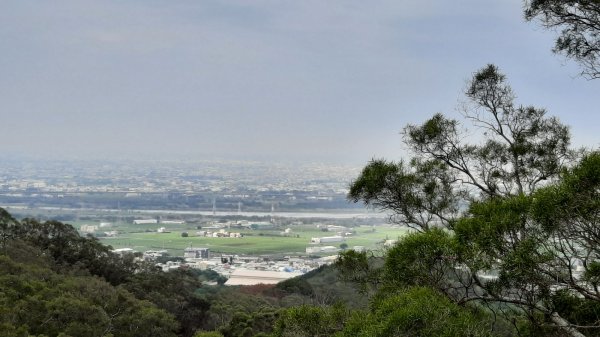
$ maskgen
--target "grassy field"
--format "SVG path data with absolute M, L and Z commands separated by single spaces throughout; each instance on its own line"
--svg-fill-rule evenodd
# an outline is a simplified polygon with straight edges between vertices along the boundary
M 98 210 L 87 212 L 77 212 L 76 220 L 62 220 L 78 229 L 83 225 L 99 225 L 101 221 L 112 221 L 112 227 L 99 228 L 98 232 L 118 231 L 119 235 L 115 237 L 106 237 L 100 238 L 101 242 L 116 248 L 132 248 L 137 251 L 165 249 L 173 256 L 182 256 L 185 247 L 209 247 L 213 253 L 261 255 L 290 255 L 305 254 L 306 248 L 310 246 L 310 240 L 314 237 L 335 236 L 336 232 L 323 232 L 317 227 L 316 222 L 325 225 L 333 224 L 341 225 L 333 220 L 330 224 L 325 220 L 316 220 L 311 223 L 288 225 L 276 230 L 249 230 L 231 229 L 232 232 L 240 232 L 244 234 L 244 238 L 209 238 L 196 236 L 198 222 L 179 224 L 142 224 L 136 225 L 126 220 L 99 220 L 114 217 L 114 213 L 104 214 Z M 395 239 L 406 234 L 407 229 L 383 225 L 377 220 L 378 225 L 374 227 L 367 226 L 353 227 L 355 234 L 346 238 L 345 243 L 351 248 L 355 246 L 362 246 L 372 249 L 381 248 L 381 243 L 387 239 Z M 26 210 L 19 210 L 20 217 L 29 216 L 45 219 L 54 218 L 58 216 L 75 215 L 62 210 Z M 282 236 L 280 231 L 289 227 L 292 231 L 289 236 Z M 171 233 L 156 233 L 159 227 L 166 227 Z M 321 244 L 339 247 L 341 241 Z M 169 219 L 181 219 L 168 214 L 159 214 Z M 190 235 L 186 237 L 180 236 L 182 232 L 186 232 Z M 268 219 L 256 219 L 250 221 L 268 221 Z
M 324 232 L 312 225 L 305 225 L 291 226 L 292 231 L 289 236 L 281 236 L 280 230 L 248 230 L 240 231 L 244 234 L 244 238 L 208 238 L 195 235 L 197 229 L 187 228 L 183 225 L 169 225 L 170 233 L 144 232 L 145 230 L 155 229 L 158 225 L 134 225 L 115 226 L 117 230 L 124 233 L 114 238 L 101 238 L 102 242 L 117 248 L 132 248 L 137 251 L 164 249 L 168 250 L 171 255 L 181 256 L 185 247 L 208 247 L 215 253 L 260 255 L 265 254 L 293 254 L 304 253 L 312 237 L 319 237 L 336 235 L 332 232 Z M 381 247 L 381 243 L 387 239 L 397 239 L 408 231 L 402 228 L 394 228 L 390 226 L 378 226 L 374 228 L 368 227 L 359 227 L 355 228 L 356 233 L 345 241 L 350 248 L 354 246 L 364 246 L 372 249 Z M 339 247 L 340 242 L 322 244 Z M 188 238 L 180 236 L 183 231 L 189 232 Z

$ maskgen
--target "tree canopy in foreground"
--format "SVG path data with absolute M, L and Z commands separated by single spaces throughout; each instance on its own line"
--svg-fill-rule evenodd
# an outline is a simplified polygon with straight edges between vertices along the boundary
M 414 155 L 409 161 L 394 162 L 372 160 L 350 187 L 349 199 L 390 212 L 392 222 L 412 227 L 415 232 L 403 238 L 384 255 L 384 265 L 371 271 L 366 253 L 347 252 L 337 264 L 362 285 L 362 289 L 397 289 L 426 286 L 443 294 L 455 304 L 485 311 L 514 324 L 514 333 L 551 334 L 578 336 L 600 334 L 600 152 L 573 151 L 568 128 L 539 108 L 518 105 L 504 75 L 492 64 L 473 74 L 466 91 L 468 101 L 463 111 L 465 121 L 471 122 L 473 129 L 468 130 L 459 122 L 438 114 L 420 125 L 409 125 L 403 130 L 404 141 Z M 361 274 L 356 270 L 370 270 Z M 364 278 L 368 274 L 376 280 Z
M 525 16 L 527 20 L 538 20 L 545 28 L 559 31 L 554 48 L 554 52 L 562 54 L 578 62 L 582 68 L 582 75 L 591 78 L 600 78 L 600 1 L 596 0 L 526 0 L 525 5 Z

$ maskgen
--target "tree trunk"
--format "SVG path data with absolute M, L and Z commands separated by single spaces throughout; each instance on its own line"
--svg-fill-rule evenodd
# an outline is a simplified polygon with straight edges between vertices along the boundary
M 570 336 L 575 337 L 586 337 L 585 335 L 580 332 L 576 329 L 572 327 L 570 323 L 559 315 L 559 314 L 555 312 L 551 314 L 551 319 L 553 323 L 554 323 L 564 331 Z

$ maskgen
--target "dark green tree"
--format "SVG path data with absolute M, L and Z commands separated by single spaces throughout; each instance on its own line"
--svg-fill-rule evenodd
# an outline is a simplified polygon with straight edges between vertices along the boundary
M 344 325 L 348 318 L 349 312 L 345 307 L 338 305 L 330 307 L 324 307 L 304 305 L 303 306 L 293 307 L 282 312 L 274 327 L 273 337 L 286 337 L 290 336 L 305 337 L 325 337 L 334 336 L 344 328 Z
M 346 323 L 342 332 L 337 335 L 343 337 L 367 337 L 376 336 L 380 337 L 411 336 L 445 337 L 458 336 L 470 336 L 474 337 L 493 336 L 492 330 L 493 320 L 489 317 L 476 310 L 459 306 L 431 288 L 421 287 L 413 287 L 406 290 L 395 292 L 390 295 L 377 298 L 373 301 L 369 312 L 353 312 Z
M 193 336 L 196 337 L 223 337 L 223 336 L 220 332 L 214 331 L 199 331 Z
M 529 106 L 518 105 L 514 102 L 515 96 L 504 75 L 493 65 L 488 65 L 473 75 L 466 91 L 467 99 L 463 111 L 466 120 L 472 122 L 474 129 L 469 132 L 456 120 L 448 119 L 441 114 L 437 114 L 421 125 L 409 125 L 403 129 L 404 142 L 414 155 L 410 161 L 396 163 L 383 160 L 374 160 L 365 167 L 359 177 L 351 184 L 348 197 L 355 202 L 361 202 L 391 212 L 391 221 L 422 231 L 435 227 L 452 228 L 463 207 L 473 200 L 512 196 L 532 193 L 539 187 L 557 178 L 563 167 L 575 156 L 569 148 L 570 138 L 568 128 L 560 123 L 557 118 L 546 116 L 545 110 Z M 468 134 L 473 135 L 477 142 L 465 143 Z
M 114 285 L 124 283 L 140 266 L 134 259 L 132 255 L 122 257 L 112 252 L 112 247 L 103 245 L 95 237 L 81 237 L 75 228 L 70 225 L 57 221 L 49 221 L 41 222 L 35 219 L 26 218 L 20 221 L 17 226 L 11 226 L 13 238 L 22 240 L 40 249 L 52 257 L 58 268 L 77 268 L 103 278 Z
M 554 46 L 554 52 L 561 54 L 578 62 L 582 68 L 582 75 L 591 78 L 600 78 L 600 1 L 596 0 L 526 0 L 525 5 L 525 16 L 527 20 L 538 20 L 544 28 L 560 31 Z
M 64 295 L 55 298 L 39 291 L 31 295 L 35 301 L 25 301 L 24 308 L 15 307 L 15 312 L 23 312 L 31 330 L 53 336 L 62 332 L 74 336 L 91 336 L 111 333 L 123 336 L 172 336 L 175 329 L 181 336 L 192 336 L 202 323 L 210 304 L 195 292 L 202 286 L 199 277 L 190 271 L 179 271 L 163 273 L 150 264 L 135 261 L 132 254 L 121 256 L 112 252 L 112 248 L 90 237 L 82 237 L 72 226 L 56 221 L 40 222 L 34 219 L 25 219 L 17 221 L 0 208 L 0 232 L 5 239 L 2 252 L 27 263 L 44 264 L 60 275 L 77 275 L 101 282 L 107 281 L 118 288 L 102 285 L 78 297 L 72 298 L 67 295 L 76 293 L 81 284 L 74 284 L 72 289 L 59 289 Z M 38 289 L 36 284 L 17 285 L 23 289 Z M 108 311 L 109 301 L 123 303 Z M 115 312 L 128 313 L 121 320 Z M 0 276 L 0 293 L 6 290 L 2 285 Z M 88 282 L 87 289 L 96 283 Z M 23 296 L 28 296 L 25 292 L 17 290 Z M 36 297 L 44 297 L 39 304 Z M 88 303 L 91 298 L 99 303 Z M 96 294 L 106 300 L 97 300 Z M 9 276 L 18 272 L 10 270 Z M 118 329 L 119 334 L 110 331 Z
M 536 329 L 558 330 L 573 336 L 581 336 L 579 329 L 594 330 L 599 325 L 597 320 L 587 319 L 567 320 L 568 312 L 554 303 L 560 290 L 563 304 L 566 297 L 594 302 L 599 300 L 595 275 L 598 262 L 596 231 L 599 209 L 595 174 L 600 167 L 596 154 L 588 156 L 575 168 L 568 170 L 569 163 L 579 155 L 569 148 L 569 130 L 555 118 L 547 117 L 544 109 L 514 104 L 515 96 L 505 78 L 494 65 L 488 65 L 473 75 L 466 91 L 467 100 L 462 113 L 476 128 L 467 132 L 460 123 L 438 114 L 421 125 L 408 125 L 403 132 L 405 144 L 413 151 L 413 160 L 398 163 L 376 160 L 370 162 L 351 186 L 348 198 L 391 212 L 391 221 L 416 229 L 416 233 L 404 237 L 385 255 L 385 265 L 373 273 L 365 256 L 348 253 L 342 255 L 337 265 L 362 284 L 376 282 L 382 287 L 396 288 L 426 285 L 439 291 L 458 304 L 484 306 L 507 317 L 517 314 L 528 319 Z M 468 135 L 475 135 L 476 142 L 467 143 Z
M 122 286 L 138 298 L 152 302 L 162 309 L 176 317 L 180 325 L 179 333 L 183 336 L 192 336 L 201 326 L 210 307 L 210 303 L 195 292 L 202 287 L 200 279 L 192 271 L 182 270 L 173 271 L 166 273 L 159 270 L 144 270 L 131 275 L 126 282 Z
M 372 300 L 369 310 L 350 310 L 340 305 L 336 305 L 328 307 L 310 306 L 305 305 L 284 310 L 275 324 L 274 337 L 307 336 L 365 337 L 424 336 L 481 336 L 494 336 L 491 327 L 495 322 L 479 310 L 462 307 L 451 301 L 442 294 L 430 288 L 420 287 L 414 287 L 406 289 L 389 289 Z
M 5 248 L 8 241 L 13 238 L 17 235 L 18 227 L 18 221 L 11 216 L 5 209 L 0 208 L 0 244 L 3 249 Z
M 158 308 L 150 302 L 137 299 L 130 293 L 121 287 L 115 287 L 98 277 L 81 274 L 79 270 L 67 270 L 65 274 L 52 271 L 53 261 L 39 249 L 19 240 L 14 240 L 7 244 L 7 253 L 0 256 L 0 336 L 82 336 L 116 336 L 130 337 L 154 336 L 175 337 L 178 324 L 173 316 Z
M 583 336 L 579 328 L 591 335 L 600 335 L 600 294 L 598 290 L 598 268 L 600 261 L 600 153 L 592 153 L 583 158 L 577 166 L 562 173 L 560 182 L 540 189 L 531 195 L 477 202 L 472 204 L 467 215 L 455 225 L 456 261 L 464 272 L 461 285 L 470 284 L 474 285 L 471 292 L 455 293 L 455 298 L 465 301 L 502 302 L 518 307 L 538 326 L 548 325 L 548 321 L 573 336 Z M 490 279 L 490 271 L 496 276 Z

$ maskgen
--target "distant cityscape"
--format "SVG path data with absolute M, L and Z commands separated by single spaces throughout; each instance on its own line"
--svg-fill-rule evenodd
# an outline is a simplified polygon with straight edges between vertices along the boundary
M 358 167 L 325 165 L 316 163 L 286 164 L 269 162 L 220 160 L 191 162 L 131 161 L 132 162 L 1 160 L 0 165 L 0 205 L 15 208 L 59 207 L 64 208 L 133 210 L 137 209 L 225 211 L 232 212 L 253 212 L 338 210 L 362 208 L 362 205 L 355 205 L 345 200 L 349 182 L 360 173 Z
M 2 160 L 0 164 L 0 205 L 19 218 L 32 217 L 44 220 L 66 221 L 77 229 L 81 235 L 96 237 L 120 254 L 136 254 L 137 258 L 155 262 L 164 271 L 189 268 L 214 271 L 228 279 L 227 285 L 273 284 L 333 262 L 341 250 L 348 248 L 359 250 L 383 246 L 405 231 L 399 228 L 381 227 L 376 232 L 374 226 L 385 222 L 384 216 L 365 210 L 363 205 L 348 202 L 346 196 L 350 182 L 360 171 L 357 167 L 327 165 L 315 163 L 286 164 L 271 162 L 245 161 L 158 162 L 44 161 Z

